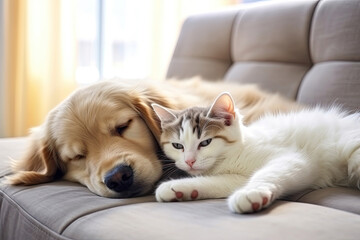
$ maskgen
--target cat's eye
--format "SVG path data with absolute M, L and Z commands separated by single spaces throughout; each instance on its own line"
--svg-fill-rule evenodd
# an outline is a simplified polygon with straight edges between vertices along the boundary
M 209 145 L 211 143 L 212 139 L 210 138 L 206 140 L 205 140 L 201 142 L 200 141 L 199 148 L 201 147 L 205 147 Z
M 115 127 L 114 135 L 122 136 L 124 133 L 128 128 L 132 120 L 130 119 L 129 121 L 124 124 L 119 125 Z
M 172 143 L 172 146 L 176 149 L 184 149 L 183 145 L 178 143 Z

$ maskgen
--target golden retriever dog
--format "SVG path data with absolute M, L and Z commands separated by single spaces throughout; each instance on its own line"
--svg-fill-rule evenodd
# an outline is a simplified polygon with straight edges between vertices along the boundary
M 119 81 L 104 81 L 77 90 L 50 112 L 43 124 L 32 131 L 30 138 L 30 146 L 27 154 L 13 165 L 14 174 L 7 177 L 7 183 L 29 185 L 52 181 L 61 177 L 67 180 L 80 183 L 99 196 L 124 198 L 144 195 L 152 191 L 162 175 L 163 165 L 159 158 L 159 149 L 158 142 L 161 131 L 159 122 L 151 107 L 151 103 L 157 103 L 172 109 L 181 109 L 194 105 L 208 105 L 220 92 L 228 91 L 233 95 L 237 105 L 245 116 L 245 120 L 248 124 L 267 112 L 284 112 L 296 109 L 300 106 L 277 95 L 266 93 L 251 85 L 243 85 L 219 83 L 212 83 L 194 79 L 185 81 L 170 80 L 156 83 L 126 83 Z

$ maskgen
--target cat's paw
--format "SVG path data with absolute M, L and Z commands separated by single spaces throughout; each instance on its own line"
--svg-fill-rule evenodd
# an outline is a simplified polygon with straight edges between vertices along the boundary
M 180 180 L 174 180 L 166 182 L 165 182 L 161 184 L 160 185 L 156 190 L 155 194 L 157 202 L 162 202 L 181 201 L 196 200 L 199 196 L 199 192 L 193 187 L 187 183 L 183 182 Z
M 231 211 L 237 213 L 250 213 L 259 211 L 269 206 L 273 201 L 273 193 L 269 189 L 265 188 L 256 188 L 254 189 L 241 189 L 237 191 L 230 196 L 228 200 L 228 205 Z

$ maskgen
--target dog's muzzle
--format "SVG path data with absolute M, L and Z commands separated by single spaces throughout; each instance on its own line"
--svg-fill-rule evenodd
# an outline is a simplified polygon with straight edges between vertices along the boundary
M 126 165 L 118 165 L 106 174 L 104 180 L 105 185 L 110 189 L 116 192 L 120 193 L 129 190 L 129 189 L 133 184 L 134 179 L 133 170 L 130 166 Z

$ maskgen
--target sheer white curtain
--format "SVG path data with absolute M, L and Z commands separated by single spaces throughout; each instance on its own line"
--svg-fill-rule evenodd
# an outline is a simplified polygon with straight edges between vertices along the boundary
M 84 83 L 94 81 L 98 78 L 112 78 L 114 77 L 130 79 L 141 79 L 145 78 L 156 79 L 163 79 L 183 21 L 186 17 L 192 14 L 209 11 L 229 6 L 230 5 L 238 4 L 238 0 L 79 0 L 79 3 L 88 5 L 87 9 L 79 6 L 79 22 L 84 22 L 79 29 L 81 41 L 84 46 L 80 48 L 85 51 L 88 51 L 89 46 L 98 46 L 98 49 L 92 48 L 93 53 L 90 55 L 95 59 L 91 61 L 87 52 L 80 53 L 80 62 L 89 64 L 78 67 L 77 77 L 80 83 Z M 98 25 L 93 23 L 94 19 L 98 19 Z M 88 58 L 81 60 L 82 54 Z M 96 28 L 89 28 L 96 25 Z M 93 10 L 90 9 L 92 4 Z
M 74 35 L 74 6 L 72 1 L 58 0 L 3 0 L 3 29 L 2 41 L 4 53 L 3 58 L 3 71 L 1 76 L 2 94 L 1 98 L 2 104 L 1 122 L 2 126 L 2 137 L 24 136 L 28 134 L 29 128 L 36 126 L 43 122 L 47 112 L 68 95 L 76 86 L 74 79 L 75 64 L 76 42 Z

